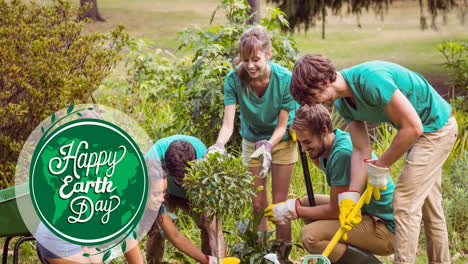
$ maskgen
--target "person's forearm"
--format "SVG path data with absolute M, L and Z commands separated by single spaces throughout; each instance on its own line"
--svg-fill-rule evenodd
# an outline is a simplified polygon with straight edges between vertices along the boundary
M 286 132 L 286 127 L 284 126 L 279 126 L 277 127 L 276 127 L 269 141 L 272 145 L 273 146 L 274 146 L 279 143 L 285 134 Z
M 351 158 L 351 180 L 349 186 L 349 190 L 352 190 L 360 192 L 362 194 L 367 181 L 367 173 L 364 166 L 363 161 L 365 159 L 371 159 L 371 150 L 369 146 L 369 149 L 359 150 L 354 148 Z
M 179 233 L 175 234 L 166 233 L 167 236 L 171 243 L 178 249 L 185 254 L 192 258 L 201 263 L 208 263 L 207 258 L 206 260 L 206 255 L 201 252 L 193 243 L 184 236 Z
M 409 128 L 401 128 L 393 140 L 390 146 L 384 153 L 377 161 L 375 165 L 381 167 L 390 167 L 394 163 L 406 152 L 413 146 L 417 139 L 422 133 L 422 130 L 413 129 Z
M 334 219 L 338 219 L 339 214 L 339 210 L 333 210 L 330 205 L 331 204 L 325 204 L 312 207 L 311 207 L 299 205 L 297 207 L 298 217 L 303 219 L 306 220 L 311 220 L 311 221 L 315 220 Z
M 185 254 L 199 262 L 204 264 L 206 263 L 208 264 L 208 260 L 206 259 L 206 255 L 201 252 L 189 239 L 182 234 L 180 232 L 174 224 L 171 219 L 167 213 L 164 214 L 157 217 L 157 221 L 159 225 L 165 233 L 169 241 L 178 249 Z
M 137 242 L 134 239 L 135 243 L 130 243 L 128 238 L 127 240 L 127 247 L 130 247 L 131 249 L 124 253 L 126 260 L 127 263 L 130 264 L 143 264 L 144 262 L 142 254 Z
M 216 143 L 220 143 L 221 144 L 224 146 L 229 140 L 232 135 L 233 131 L 233 126 L 223 125 L 220 130 Z

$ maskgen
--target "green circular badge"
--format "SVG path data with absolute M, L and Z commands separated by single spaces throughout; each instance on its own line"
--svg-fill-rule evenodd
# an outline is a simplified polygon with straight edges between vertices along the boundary
M 29 183 L 31 199 L 35 210 L 42 223 L 57 236 L 72 243 L 86 246 L 103 244 L 127 235 L 134 230 L 140 219 L 145 208 L 148 190 L 147 173 L 144 158 L 138 146 L 130 136 L 122 129 L 107 121 L 96 119 L 79 119 L 64 124 L 41 138 L 34 152 L 31 162 L 29 174 Z

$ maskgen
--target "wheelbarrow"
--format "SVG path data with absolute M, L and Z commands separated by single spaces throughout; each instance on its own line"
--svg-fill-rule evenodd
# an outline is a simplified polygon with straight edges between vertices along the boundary
M 6 237 L 5 243 L 3 249 L 2 260 L 2 264 L 6 264 L 7 262 L 9 246 L 10 241 L 15 237 L 22 237 L 14 244 L 13 255 L 13 264 L 18 264 L 20 245 L 27 241 L 35 241 L 35 239 L 30 232 L 24 223 L 18 208 L 17 202 L 21 200 L 29 199 L 29 191 L 28 184 L 22 184 L 6 189 L 0 190 L 0 237 Z M 37 249 L 38 256 L 41 263 L 48 264 L 41 256 Z

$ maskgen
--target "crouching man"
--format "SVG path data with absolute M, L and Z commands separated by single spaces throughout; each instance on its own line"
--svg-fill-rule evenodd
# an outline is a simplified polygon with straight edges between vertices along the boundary
M 309 207 L 307 196 L 301 199 L 291 199 L 283 203 L 270 205 L 265 211 L 270 220 L 276 223 L 284 223 L 299 218 L 304 220 L 305 226 L 301 233 L 303 245 L 310 254 L 321 254 L 340 226 L 339 217 L 339 207 L 338 194 L 344 192 L 344 197 L 358 195 L 359 193 L 347 192 L 350 181 L 352 143 L 349 134 L 339 129 L 333 129 L 330 115 L 327 109 L 321 105 L 308 106 L 304 105 L 296 113 L 296 117 L 290 128 L 297 134 L 297 139 L 303 150 L 307 152 L 316 165 L 320 167 L 325 174 L 327 183 L 331 188 L 330 195 L 315 195 L 316 206 Z M 371 254 L 382 255 L 389 255 L 393 253 L 395 225 L 393 217 L 392 197 L 395 183 L 388 177 L 387 189 L 380 192 L 381 196 L 379 201 L 369 195 L 370 202 L 361 208 L 362 221 L 344 235 L 328 257 L 332 263 L 343 264 L 367 264 L 382 263 Z M 374 154 L 372 158 L 377 158 Z

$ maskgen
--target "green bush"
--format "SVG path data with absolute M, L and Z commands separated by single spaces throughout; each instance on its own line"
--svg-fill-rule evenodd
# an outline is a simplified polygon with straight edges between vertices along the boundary
M 446 61 L 444 65 L 449 71 L 453 78 L 451 85 L 454 90 L 456 89 L 460 91 L 464 96 L 468 96 L 468 42 L 448 42 L 438 45 L 437 48 L 444 56 Z M 455 95 L 454 91 L 452 94 Z
M 216 226 L 220 225 L 221 221 L 233 216 L 240 215 L 251 203 L 251 197 L 256 195 L 254 189 L 254 176 L 248 171 L 247 166 L 243 164 L 240 157 L 235 157 L 229 154 L 225 155 L 218 152 L 206 155 L 204 158 L 189 163 L 183 185 L 187 192 L 187 197 L 190 202 L 190 208 L 196 213 L 206 215 L 210 223 L 216 216 Z M 216 234 L 217 239 L 220 234 Z
M 467 175 L 468 169 L 468 151 L 464 151 L 460 156 L 449 161 L 444 168 L 443 175 L 443 206 L 446 217 L 447 227 L 449 234 L 449 240 L 451 243 L 451 248 L 456 252 L 466 252 L 468 249 L 468 235 L 466 231 L 468 228 L 468 208 L 466 202 L 468 199 L 468 194 L 466 191 L 466 187 L 468 184 L 468 179 Z
M 69 105 L 90 102 L 92 93 L 99 85 L 117 60 L 119 52 L 125 43 L 127 37 L 121 26 L 108 35 L 97 34 L 89 35 L 83 35 L 83 27 L 86 22 L 81 22 L 76 19 L 81 11 L 71 7 L 69 2 L 62 0 L 54 1 L 52 5 L 42 6 L 36 3 L 25 4 L 18 0 L 9 1 L 0 0 L 0 69 L 0 139 L 0 188 L 4 188 L 12 185 L 16 162 L 24 142 L 32 131 L 41 121 L 52 113 Z

